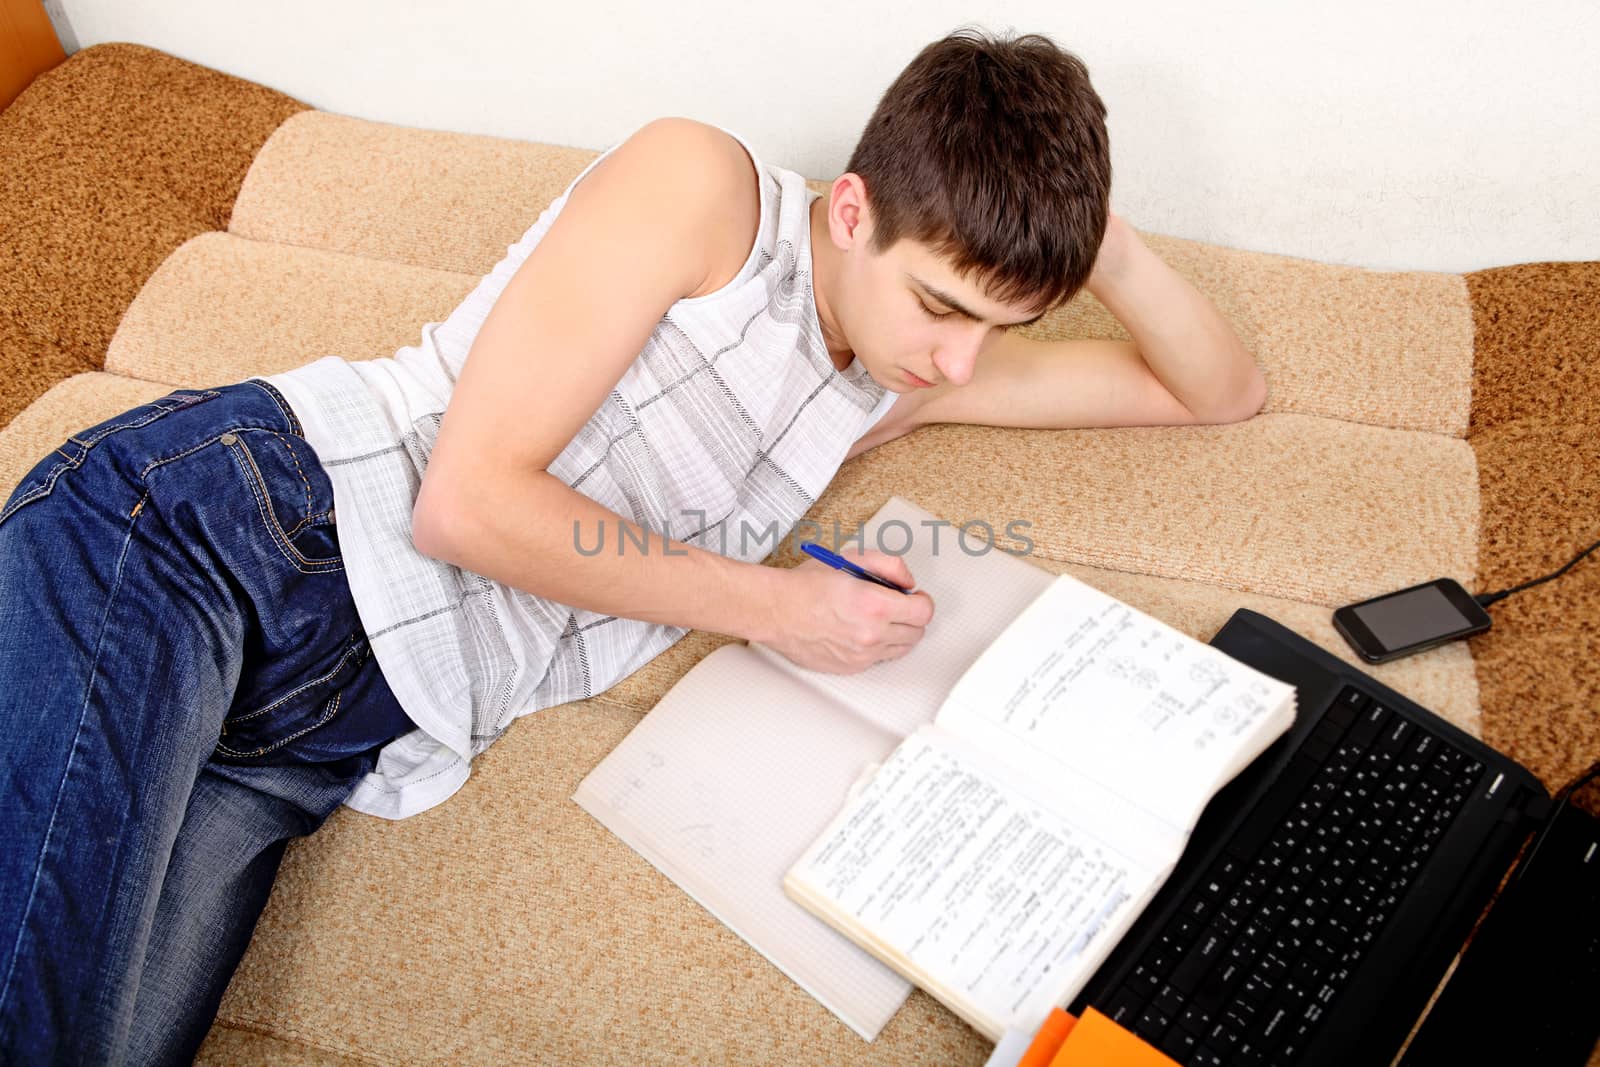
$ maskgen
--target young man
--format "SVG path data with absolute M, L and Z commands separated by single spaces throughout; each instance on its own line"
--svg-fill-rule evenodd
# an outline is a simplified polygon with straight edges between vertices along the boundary
M 811 277 L 805 289 L 833 367 L 843 374 L 856 365 L 899 398 L 840 460 L 938 421 L 1053 428 L 1233 421 L 1251 416 L 1264 403 L 1265 381 L 1249 354 L 1212 304 L 1153 254 L 1109 207 L 1110 163 L 1103 107 L 1081 63 L 1041 36 L 999 42 L 960 32 L 925 48 L 885 93 L 844 173 L 808 209 Z M 910 651 L 933 614 L 926 592 L 905 598 L 808 562 L 789 571 L 755 566 L 643 531 L 546 471 L 684 304 L 723 290 L 739 278 L 763 219 L 762 179 L 739 140 L 716 128 L 681 118 L 649 123 L 578 180 L 559 217 L 505 288 L 475 340 L 450 402 L 414 511 L 414 542 L 423 551 L 477 573 L 595 612 L 758 639 L 813 670 L 849 672 Z M 1034 342 L 1008 330 L 1034 320 L 1085 286 L 1128 327 L 1134 341 Z M 622 526 L 646 551 L 574 552 L 575 535 Z M 862 563 L 904 586 L 913 580 L 900 558 L 867 552 Z M 804 359 L 804 335 L 772 358 Z
M 198 1049 L 267 899 L 288 839 L 314 831 L 337 805 L 398 820 L 442 802 L 467 782 L 469 763 L 522 715 L 601 692 L 696 628 L 762 641 L 805 667 L 850 672 L 908 652 L 933 619 L 934 599 L 861 582 L 811 561 L 789 570 L 758 565 L 852 455 L 936 421 L 1051 427 L 1222 421 L 1247 417 L 1263 403 L 1262 376 L 1214 308 L 1151 254 L 1109 209 L 1110 164 L 1103 108 L 1079 62 L 1039 36 L 999 42 L 958 34 L 925 48 L 883 97 L 845 173 L 820 200 L 796 172 L 762 165 L 736 136 L 691 120 L 654 121 L 592 163 L 453 312 L 392 358 L 350 362 L 336 357 L 212 390 L 180 390 L 73 435 L 78 462 L 44 456 L 0 509 L 0 995 L 0 1060 L 187 1063 Z M 1087 287 L 1127 326 L 1135 342 L 1034 343 L 1009 332 Z M 914 582 L 901 558 L 864 551 L 861 562 L 904 586 Z

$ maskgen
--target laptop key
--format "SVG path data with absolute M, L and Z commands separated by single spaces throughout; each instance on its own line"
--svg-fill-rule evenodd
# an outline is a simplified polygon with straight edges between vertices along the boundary
M 1297 754 L 1289 763 L 1266 796 L 1259 801 L 1245 823 L 1229 842 L 1227 852 L 1246 858 L 1253 857 L 1261 845 L 1276 828 L 1280 818 L 1299 798 L 1299 793 L 1316 774 L 1319 766 L 1315 761 Z
M 1202 933 L 1193 947 L 1171 976 L 1171 984 L 1186 994 L 1192 994 L 1215 962 L 1222 954 L 1228 941 L 1225 936 L 1218 928 L 1214 927 Z
M 1425 764 L 1431 761 L 1439 750 L 1441 744 L 1435 735 L 1420 730 L 1412 740 L 1410 751 L 1414 758 Z
M 1194 1050 L 1199 1047 L 1199 1037 L 1181 1026 L 1171 1028 L 1159 1045 L 1162 1051 L 1180 1063 L 1186 1063 Z
M 1344 736 L 1345 731 L 1342 726 L 1325 718 L 1302 745 L 1300 751 L 1321 762 L 1332 753 Z
M 1379 703 L 1373 702 L 1365 708 L 1363 712 L 1351 729 L 1348 736 L 1352 742 L 1364 748 L 1368 747 L 1376 738 L 1389 719 L 1391 712 Z
M 1204 1035 L 1210 1030 L 1212 1023 L 1211 1015 L 1196 1004 L 1190 1003 L 1179 1014 L 1177 1018 L 1178 1025 L 1198 1035 Z
M 1236 999 L 1223 1010 L 1221 1017 L 1221 1022 L 1234 1031 L 1243 1034 L 1252 1032 L 1252 1021 L 1257 1013 L 1257 1006 L 1248 1000 Z
M 1136 969 L 1112 1007 L 1134 1023 L 1134 1031 L 1182 1063 L 1285 1063 L 1301 1056 L 1315 1044 L 1315 1031 L 1428 863 L 1435 847 L 1476 786 L 1467 776 L 1484 777 L 1482 765 L 1391 707 L 1359 700 L 1353 689 L 1339 698 L 1350 730 L 1342 736 L 1331 710 L 1313 733 L 1319 744 L 1297 749 L 1274 783 L 1243 820 Z
M 1223 854 L 1215 860 L 1209 875 L 1210 879 L 1220 885 L 1221 892 L 1225 892 L 1244 872 L 1244 866 L 1237 858 Z
M 1149 965 L 1149 971 L 1152 977 L 1158 982 L 1167 976 L 1178 961 L 1177 955 L 1158 945 L 1157 949 L 1147 957 L 1146 961 Z
M 1434 787 L 1441 792 L 1447 793 L 1455 787 L 1458 781 L 1458 777 L 1452 768 L 1446 765 L 1442 757 L 1426 770 L 1422 777 L 1422 781 L 1428 785 Z
M 1251 1001 L 1259 1005 L 1267 1000 L 1271 993 L 1269 985 L 1258 975 L 1251 975 L 1239 986 L 1238 996 Z
M 1161 1038 L 1170 1024 L 1170 1018 L 1162 1014 L 1153 1006 L 1147 1007 L 1135 1024 L 1134 1032 L 1139 1036 L 1147 1041 L 1154 1043 Z
M 1290 973 L 1296 980 L 1308 985 L 1314 983 L 1320 978 L 1322 966 L 1313 958 L 1309 956 L 1303 956 L 1295 964 Z
M 1203 921 L 1208 917 L 1215 906 L 1215 898 L 1203 895 L 1199 895 L 1189 900 L 1180 914 L 1197 921 Z
M 1102 1013 L 1126 1029 L 1131 1029 L 1142 1013 L 1145 1005 L 1145 1000 L 1126 986 L 1107 1004 Z
M 1330 720 L 1345 728 L 1354 723 L 1369 702 L 1368 698 L 1357 689 L 1347 686 L 1341 692 L 1325 715 L 1325 719 Z
M 1276 1001 L 1264 1008 L 1262 1015 L 1263 1023 L 1258 1030 L 1260 1045 L 1264 1052 L 1271 1049 L 1286 1036 L 1286 1031 L 1291 1024 L 1290 1006 Z
M 1392 754 L 1404 752 L 1409 744 L 1415 728 L 1410 721 L 1402 718 L 1396 717 L 1381 734 L 1378 740 L 1378 744 L 1381 749 Z
M 1152 1003 L 1154 1008 L 1169 1019 L 1174 1018 L 1181 1012 L 1186 999 L 1177 989 L 1169 985 L 1162 988 Z
M 1261 939 L 1252 939 L 1240 938 L 1230 945 L 1225 956 L 1228 963 L 1237 967 L 1242 970 L 1251 966 L 1256 960 L 1262 949 Z
M 1153 996 L 1158 987 L 1155 974 L 1147 963 L 1142 962 L 1136 966 L 1126 982 L 1126 987 L 1142 997 L 1147 997 Z
M 1238 1067 L 1257 1067 L 1266 1062 L 1259 1042 L 1247 1042 L 1240 1043 L 1235 1049 L 1230 1062 Z
M 1239 1040 L 1239 1032 L 1228 1021 L 1220 1021 L 1215 1023 L 1205 1038 L 1205 1043 L 1221 1052 L 1225 1056 L 1232 1051 Z

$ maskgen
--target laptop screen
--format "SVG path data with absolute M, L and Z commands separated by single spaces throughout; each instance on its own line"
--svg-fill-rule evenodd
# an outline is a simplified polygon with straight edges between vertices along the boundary
M 1402 1067 L 1436 1063 L 1538 1063 L 1542 1065 L 1586 1064 L 1600 1037 L 1600 764 L 1596 763 L 1553 799 L 1550 813 L 1462 953 L 1443 990 L 1401 1060 Z

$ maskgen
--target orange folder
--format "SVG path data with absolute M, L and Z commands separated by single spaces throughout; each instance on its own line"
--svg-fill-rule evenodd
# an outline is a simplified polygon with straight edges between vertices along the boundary
M 1057 1007 L 1053 1009 L 1019 1062 L 1017 1067 L 1180 1067 L 1175 1061 L 1090 1006 L 1079 1018 Z

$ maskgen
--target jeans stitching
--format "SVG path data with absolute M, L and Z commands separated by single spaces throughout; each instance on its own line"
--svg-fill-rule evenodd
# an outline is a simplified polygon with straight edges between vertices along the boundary
M 75 435 L 69 436 L 68 441 L 82 447 L 83 452 L 74 457 L 58 447 L 53 451 L 67 459 L 53 467 L 35 487 L 0 510 L 0 525 L 25 504 L 48 495 L 61 475 L 67 471 L 79 467 L 91 449 L 111 433 L 126 429 L 135 429 L 148 424 L 161 416 L 175 412 L 221 395 L 218 390 L 205 390 L 186 398 L 182 402 L 168 406 L 160 405 L 159 400 L 143 406 L 155 406 L 158 411 L 138 420 L 118 423 L 102 429 L 101 433 L 86 442 Z M 151 468 L 147 467 L 141 474 L 141 478 Z
M 301 693 L 307 689 L 325 682 L 339 673 L 352 655 L 357 655 L 361 650 L 359 645 L 355 645 L 347 649 L 333 667 L 323 675 L 306 682 L 268 704 L 254 711 L 225 719 L 223 723 L 224 728 L 231 724 L 242 722 L 268 712 Z
M 269 396 L 287 420 L 292 434 L 304 438 L 303 428 L 281 392 L 269 383 L 259 378 L 251 378 L 246 380 L 248 384 L 255 385 Z
M 301 476 L 306 492 L 306 512 L 309 517 L 313 505 L 312 492 L 309 481 L 299 463 L 298 457 L 290 443 L 280 434 L 275 434 L 289 451 L 297 471 Z M 299 528 L 297 524 L 296 531 Z
M 137 419 L 101 427 L 93 437 L 87 440 L 81 440 L 75 436 L 68 438 L 70 442 L 83 446 L 86 451 L 111 434 L 123 430 L 140 428 L 165 416 L 220 396 L 220 392 L 216 390 L 203 390 L 182 398 L 177 402 L 165 406 L 160 402 L 168 397 L 159 398 L 147 405 L 140 405 L 153 407 L 157 410 Z
M 247 476 L 264 523 L 280 551 L 291 564 L 304 574 L 318 574 L 342 569 L 342 557 L 314 559 L 305 556 L 288 539 L 271 508 L 264 477 L 241 436 L 234 435 L 234 443 L 254 473 L 253 479 Z
M 258 427 L 235 426 L 231 429 L 221 431 L 201 442 L 172 455 L 155 460 L 139 471 L 141 481 L 146 481 L 149 472 L 155 468 L 185 457 L 201 449 L 216 443 L 220 438 L 228 433 L 235 433 L 245 429 L 254 429 Z
M 342 570 L 342 557 L 314 560 L 302 556 L 291 544 L 288 548 L 315 569 L 307 570 L 299 565 L 284 549 L 289 535 L 284 533 L 275 519 L 269 519 L 270 507 L 263 506 L 264 483 L 252 457 L 249 461 L 256 474 L 254 480 L 246 472 L 246 480 L 257 500 L 258 507 L 264 511 L 263 520 L 268 526 L 269 535 L 287 560 L 304 574 L 316 574 Z M 177 453 L 152 461 L 139 471 L 139 476 L 148 489 L 148 475 L 153 469 L 182 458 L 218 442 L 224 436 L 232 433 L 248 458 L 249 454 L 238 434 L 246 430 L 261 430 L 277 433 L 269 427 L 235 426 L 230 429 L 220 431 L 214 435 Z M 331 514 L 334 509 L 330 508 L 328 512 L 308 516 L 308 520 Z M 4 521 L 8 512 L 0 512 L 0 522 Z M 17 507 L 25 502 L 30 497 L 17 501 Z M 301 523 L 294 528 L 296 533 L 300 529 Z
M 60 463 L 50 471 L 42 482 L 32 490 L 13 501 L 11 505 L 0 511 L 0 524 L 4 523 L 9 517 L 26 504 L 49 494 L 53 489 L 54 482 L 66 471 L 77 466 L 76 462 Z
M 215 750 L 230 757 L 253 757 L 262 755 L 280 748 L 301 736 L 327 723 L 338 711 L 342 698 L 342 690 L 334 694 L 327 703 L 323 714 L 316 722 L 272 744 L 247 752 L 230 749 L 219 742 Z
M 48 855 L 63 792 L 78 751 L 78 744 L 98 673 L 100 654 L 104 644 L 110 613 L 122 588 L 125 565 L 133 537 L 135 520 L 130 519 L 117 562 L 115 578 L 102 615 L 88 681 L 69 757 L 57 787 L 50 818 L 40 850 L 34 877 L 19 925 L 10 967 L 0 983 L 0 1010 L 4 1007 L 24 939 L 29 927 L 29 920 L 39 881 Z
M 257 493 L 257 503 L 265 521 L 270 527 L 269 533 L 275 533 L 280 539 L 280 550 L 287 549 L 287 553 L 293 553 L 290 562 L 304 573 L 310 574 L 321 573 L 331 569 L 342 569 L 341 557 L 313 559 L 304 555 L 289 539 L 289 535 L 283 529 L 271 507 L 270 496 L 265 479 L 244 440 L 236 435 L 235 442 L 241 452 L 246 458 L 255 477 Z M 301 562 L 316 569 L 309 570 L 301 566 Z
M 309 514 L 285 534 L 291 539 L 299 533 L 302 528 L 315 522 L 316 520 L 321 519 L 333 514 L 334 510 L 331 506 L 329 510 Z

